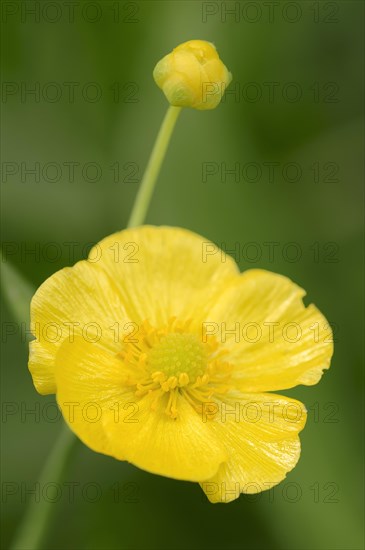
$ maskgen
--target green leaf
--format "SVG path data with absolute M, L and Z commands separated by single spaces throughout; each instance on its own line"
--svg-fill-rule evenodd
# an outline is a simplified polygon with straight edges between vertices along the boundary
M 2 254 L 1 263 L 1 272 L 2 292 L 5 300 L 17 322 L 21 323 L 24 322 L 28 327 L 30 323 L 30 302 L 35 290 L 32 284 L 31 284 L 19 273 L 17 269 L 10 264 Z

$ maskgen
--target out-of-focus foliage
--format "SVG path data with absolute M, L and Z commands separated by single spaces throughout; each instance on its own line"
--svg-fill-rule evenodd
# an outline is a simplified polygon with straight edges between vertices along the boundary
M 126 2 L 4 2 L 2 16 L 3 126 L 8 138 L 2 154 L 2 234 L 5 257 L 34 285 L 39 285 L 49 274 L 84 257 L 93 242 L 124 226 L 167 102 L 151 76 L 156 62 L 180 42 L 196 38 L 215 42 L 221 57 L 234 75 L 222 104 L 212 112 L 185 111 L 179 120 L 147 219 L 148 223 L 184 226 L 205 235 L 234 254 L 242 270 L 258 266 L 285 274 L 308 290 L 308 302 L 314 302 L 335 327 L 335 354 L 332 367 L 318 386 L 294 388 L 289 394 L 306 403 L 310 418 L 302 435 L 303 451 L 298 467 L 276 489 L 226 505 L 210 505 L 197 485 L 161 478 L 93 452 L 80 445 L 67 481 L 57 489 L 57 516 L 47 549 L 237 549 L 362 549 L 362 488 L 361 357 L 362 271 L 359 258 L 362 241 L 362 69 L 363 3 L 354 1 L 326 2 L 249 2 L 150 1 Z M 27 347 L 10 311 L 2 308 L 3 349 L 2 378 L 4 459 L 3 464 L 3 547 L 7 547 L 22 516 L 43 463 L 60 429 L 53 398 L 36 394 L 27 369 Z M 39 487 L 40 498 L 53 498 L 52 487 Z

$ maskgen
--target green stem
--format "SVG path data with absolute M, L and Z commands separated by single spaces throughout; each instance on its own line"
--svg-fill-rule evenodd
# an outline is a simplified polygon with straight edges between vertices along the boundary
M 51 518 L 56 510 L 56 505 L 48 500 L 43 499 L 38 502 L 33 501 L 29 506 L 11 547 L 14 550 L 36 550 L 41 548 L 46 536 L 51 523 Z M 75 448 L 75 444 L 78 440 L 66 425 L 63 425 L 57 440 L 51 452 L 48 456 L 46 463 L 39 479 L 39 484 L 40 494 L 42 494 L 42 489 L 50 482 L 59 484 L 63 479 L 71 458 L 72 452 Z
M 163 121 L 145 171 L 128 223 L 128 227 L 140 226 L 144 221 L 158 175 L 177 119 L 182 108 L 170 106 Z M 41 548 L 50 526 L 52 516 L 55 511 L 55 505 L 47 501 L 43 500 L 39 503 L 34 502 L 30 505 L 20 526 L 11 549 L 16 550 L 37 550 Z M 65 424 L 55 444 L 48 457 L 39 480 L 40 491 L 48 482 L 60 483 L 65 475 L 75 444 L 78 440 Z
M 169 106 L 161 126 L 154 146 L 152 151 L 137 195 L 128 223 L 127 227 L 131 228 L 142 224 L 144 221 L 153 192 L 156 180 L 158 176 L 161 166 L 163 160 L 177 119 L 181 111 L 181 107 Z

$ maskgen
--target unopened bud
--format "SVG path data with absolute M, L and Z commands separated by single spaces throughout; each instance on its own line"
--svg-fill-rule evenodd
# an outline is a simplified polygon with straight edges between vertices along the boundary
M 232 75 L 220 59 L 215 47 L 212 43 L 201 40 L 191 40 L 180 45 L 158 62 L 153 72 L 154 80 L 163 91 L 172 106 L 189 107 L 201 110 L 214 109 L 220 102 L 226 88 L 232 80 Z

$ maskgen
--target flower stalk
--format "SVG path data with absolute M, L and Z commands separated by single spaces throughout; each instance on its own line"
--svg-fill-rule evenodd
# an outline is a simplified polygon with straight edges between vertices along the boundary
M 133 207 L 130 216 L 127 226 L 129 228 L 135 227 L 143 223 L 150 203 L 157 178 L 170 141 L 171 136 L 178 117 L 181 111 L 181 107 L 170 106 L 167 111 L 161 126 L 154 145 Z
M 32 501 L 21 524 L 11 547 L 11 550 L 24 550 L 29 549 L 36 550 L 43 547 L 45 539 L 51 524 L 51 520 L 56 511 L 56 505 L 48 500 L 42 499 L 38 502 Z M 39 480 L 39 485 L 41 489 L 47 485 L 51 479 L 53 483 L 62 483 L 67 470 L 78 440 L 65 423 L 63 424 L 57 440 L 52 450 L 47 459 Z

